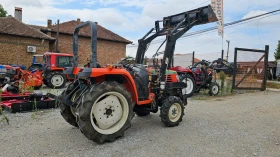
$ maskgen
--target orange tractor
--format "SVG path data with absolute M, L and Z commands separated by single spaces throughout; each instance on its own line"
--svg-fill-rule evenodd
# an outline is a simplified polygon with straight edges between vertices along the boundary
M 125 131 L 131 126 L 131 120 L 135 113 L 139 116 L 146 116 L 151 112 L 156 113 L 160 107 L 160 116 L 161 120 L 165 126 L 170 127 L 178 126 L 183 119 L 185 106 L 187 104 L 187 100 L 182 91 L 187 85 L 183 82 L 179 82 L 176 71 L 169 71 L 174 52 L 177 39 L 194 26 L 211 22 L 218 21 L 210 6 L 206 6 L 197 9 L 164 18 L 160 21 L 156 21 L 155 28 L 151 29 L 139 42 L 135 63 L 130 63 L 126 59 L 122 60 L 119 64 L 102 67 L 98 66 L 96 49 L 97 45 L 97 35 L 96 24 L 93 22 L 86 22 L 79 25 L 74 29 L 73 44 L 73 66 L 64 68 L 64 74 L 75 74 L 76 80 L 68 86 L 66 90 L 59 96 L 49 94 L 47 95 L 59 101 L 62 116 L 70 124 L 79 128 L 84 135 L 89 139 L 98 143 L 102 143 L 108 141 L 113 141 L 117 138 L 123 136 Z M 91 60 L 89 67 L 83 68 L 78 67 L 78 36 L 79 30 L 86 26 L 90 26 L 92 31 L 92 51 Z M 151 69 L 146 69 L 143 64 L 145 53 L 150 42 L 158 36 L 166 36 L 166 45 L 161 66 L 158 65 Z M 164 28 L 160 28 L 161 21 Z M 151 33 L 155 30 L 154 34 Z

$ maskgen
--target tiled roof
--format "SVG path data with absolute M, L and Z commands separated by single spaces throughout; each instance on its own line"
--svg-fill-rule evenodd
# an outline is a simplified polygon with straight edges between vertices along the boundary
M 102 39 L 107 40 L 120 42 L 127 43 L 132 43 L 132 42 L 120 36 L 105 28 L 97 24 L 97 37 L 98 39 Z M 71 21 L 65 22 L 60 24 L 59 27 L 59 31 L 60 33 L 73 34 L 74 30 L 74 29 L 77 25 L 83 23 L 78 21 L 73 20 Z M 79 31 L 79 35 L 87 37 L 90 37 L 91 35 L 91 31 L 89 26 L 84 28 Z M 52 26 L 52 31 L 57 31 L 57 26 L 55 25 Z
M 196 58 L 194 58 L 194 63 L 196 63 L 200 62 L 200 60 Z
M 40 31 L 42 30 L 40 29 L 47 29 L 47 27 L 35 25 L 28 25 L 30 26 Z
M 55 40 L 55 39 L 34 28 L 21 22 L 10 16 L 6 17 L 0 17 L 0 33 L 14 35 L 22 36 L 27 37 L 38 38 L 40 39 Z

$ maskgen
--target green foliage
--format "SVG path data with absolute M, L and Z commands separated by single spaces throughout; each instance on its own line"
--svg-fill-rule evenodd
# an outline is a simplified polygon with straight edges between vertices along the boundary
M 275 82 L 267 82 L 267 88 L 269 88 L 280 89 L 280 84 Z
M 224 81 L 227 75 L 223 72 L 225 71 L 221 71 L 220 74 L 220 79 Z
M 0 5 L 0 17 L 6 17 L 7 13 L 7 10 L 6 12 L 1 4 Z
M 278 60 L 280 59 L 280 39 L 278 42 L 278 45 L 275 53 L 274 54 L 275 59 Z
M 221 92 L 222 97 L 224 93 L 224 84 L 226 76 L 226 75 L 222 70 L 220 73 L 221 85 L 221 91 L 220 89 Z

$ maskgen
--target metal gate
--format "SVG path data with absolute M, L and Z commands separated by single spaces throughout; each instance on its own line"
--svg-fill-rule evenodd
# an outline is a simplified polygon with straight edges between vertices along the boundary
M 268 61 L 269 47 L 270 46 L 266 45 L 264 50 L 249 49 L 241 48 L 235 48 L 234 61 L 233 80 L 232 85 L 232 89 L 256 90 L 265 90 L 266 88 L 267 77 L 268 69 Z

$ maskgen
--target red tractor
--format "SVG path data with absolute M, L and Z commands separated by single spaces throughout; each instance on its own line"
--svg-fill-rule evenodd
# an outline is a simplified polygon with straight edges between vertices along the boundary
M 93 22 L 86 22 L 79 25 L 74 29 L 73 44 L 73 63 L 72 67 L 66 67 L 64 73 L 77 76 L 74 82 L 70 84 L 64 92 L 59 96 L 49 94 L 47 95 L 59 101 L 61 112 L 62 115 L 69 124 L 79 128 L 84 135 L 89 139 L 98 143 L 102 143 L 108 141 L 113 141 L 117 138 L 123 136 L 125 131 L 131 126 L 131 120 L 135 113 L 139 116 L 146 116 L 151 112 L 156 113 L 160 107 L 160 114 L 161 120 L 165 126 L 170 127 L 178 126 L 183 119 L 185 106 L 187 104 L 187 100 L 181 90 L 188 86 L 183 82 L 179 82 L 176 71 L 169 71 L 171 64 L 177 39 L 179 38 L 191 28 L 196 25 L 217 21 L 217 19 L 210 5 L 193 10 L 164 18 L 162 21 L 155 21 L 155 28 L 151 29 L 139 42 L 135 63 L 129 63 L 126 59 L 115 65 L 109 65 L 105 67 L 98 66 L 97 61 L 97 35 L 96 24 Z M 166 36 L 166 47 L 164 53 L 163 60 L 161 65 L 147 70 L 143 64 L 146 50 L 151 41 L 160 36 Z M 90 25 L 92 32 L 92 50 L 91 61 L 88 67 L 78 67 L 78 34 L 80 29 Z M 161 23 L 164 28 L 159 28 Z
M 171 70 L 173 70 L 177 72 L 180 77 L 180 81 L 184 82 L 188 85 L 187 86 L 184 90 L 183 88 L 184 95 L 185 93 L 187 97 L 191 97 L 194 93 L 194 92 L 198 92 L 202 89 L 209 89 L 209 95 L 214 95 L 214 96 L 218 95 L 219 91 L 219 84 L 214 80 L 213 82 L 213 72 L 212 63 L 209 62 L 205 60 L 203 60 L 195 64 L 192 67 L 188 68 L 183 68 L 180 66 L 176 66 L 171 68 Z
M 72 65 L 73 54 L 58 53 L 55 53 L 47 52 L 43 54 L 45 55 L 34 55 L 32 65 L 28 68 L 30 69 L 27 70 L 32 71 L 36 70 L 41 71 L 43 70 L 42 75 L 42 80 L 48 87 L 57 89 L 65 87 L 66 82 L 74 80 L 74 75 L 69 74 L 63 74 L 64 67 L 68 67 Z M 6 65 L 5 65 L 7 72 L 8 82 L 13 82 L 18 80 L 20 75 L 20 67 L 14 67 Z M 40 57 L 38 56 L 43 57 L 43 64 L 41 63 L 37 63 L 36 57 Z
M 46 52 L 43 57 L 44 57 L 44 72 L 43 74 L 44 80 L 43 80 L 46 85 L 51 88 L 55 88 L 57 89 L 62 88 L 64 87 L 66 82 L 70 80 L 74 80 L 74 75 L 68 74 L 63 74 L 63 71 L 65 67 L 73 66 L 72 65 L 73 54 L 58 53 L 54 53 Z

